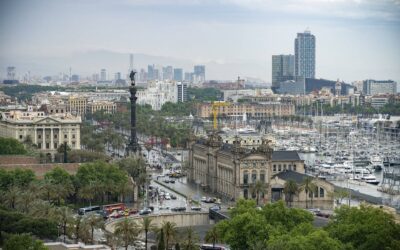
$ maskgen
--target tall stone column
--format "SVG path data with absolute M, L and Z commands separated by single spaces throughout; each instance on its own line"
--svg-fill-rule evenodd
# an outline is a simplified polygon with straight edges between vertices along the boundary
M 45 140 L 45 128 L 42 128 L 42 149 L 46 149 Z
M 37 129 L 35 125 L 34 128 L 34 144 L 37 145 Z
M 50 128 L 50 149 L 54 149 L 53 136 L 54 138 L 53 132 L 53 128 Z

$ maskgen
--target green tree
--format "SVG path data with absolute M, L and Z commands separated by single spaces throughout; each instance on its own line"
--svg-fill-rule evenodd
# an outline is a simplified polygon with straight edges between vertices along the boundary
M 221 233 L 218 231 L 216 226 L 215 226 L 207 232 L 205 236 L 204 241 L 208 243 L 212 243 L 213 245 L 214 248 L 215 246 L 215 244 L 219 242 L 220 242 L 221 238 Z
M 256 198 L 256 204 L 259 205 L 259 201 L 260 195 L 264 195 L 263 196 L 268 192 L 268 187 L 266 183 L 259 180 L 258 180 L 250 186 L 250 191 Z
M 310 194 L 312 198 L 314 196 L 313 194 L 315 191 L 316 187 L 315 185 L 312 177 L 308 177 L 308 176 L 303 180 L 302 187 L 306 194 L 306 208 L 308 208 L 308 198 L 309 194 Z
M 65 242 L 67 234 L 67 229 L 68 224 L 72 223 L 74 218 L 73 219 L 73 214 L 72 209 L 64 206 L 62 207 L 57 207 L 55 213 L 55 217 L 57 220 L 62 231 L 63 237 L 63 241 Z
M 283 191 L 285 195 L 285 200 L 290 207 L 293 201 L 293 197 L 299 193 L 300 192 L 300 188 L 294 180 L 289 180 L 285 183 L 284 188 L 284 190 Z
M 101 229 L 104 228 L 104 221 L 102 217 L 95 214 L 91 214 L 85 218 L 83 223 L 90 231 L 90 241 L 93 245 L 94 241 L 94 230 L 97 228 Z
M 140 231 L 145 233 L 145 249 L 147 249 L 148 239 L 148 233 L 151 231 L 155 231 L 156 229 L 155 225 L 152 222 L 152 218 L 148 217 L 144 217 L 141 222 L 140 227 Z
M 13 138 L 8 138 L 0 137 L 0 155 L 11 155 L 26 154 L 27 152 L 25 148 L 24 149 L 24 145 L 17 140 Z
M 198 247 L 197 243 L 199 242 L 199 238 L 198 234 L 194 231 L 192 227 L 189 227 L 185 233 L 182 244 L 183 246 L 183 250 L 197 250 L 198 248 Z
M 333 238 L 336 238 L 345 243 L 350 243 L 354 248 L 363 250 L 382 249 L 400 249 L 400 225 L 396 223 L 393 216 L 379 208 L 376 208 L 362 204 L 359 208 L 357 207 L 342 206 L 336 209 L 334 215 L 326 229 Z
M 127 250 L 129 245 L 133 244 L 134 242 L 137 238 L 139 234 L 140 230 L 139 226 L 132 220 L 125 218 L 125 219 L 116 223 L 115 226 L 114 235 L 118 238 L 119 238 L 126 250 Z
M 164 247 L 166 246 L 165 244 L 164 233 L 163 228 L 160 228 L 160 229 L 157 235 L 157 242 L 158 242 L 157 246 L 158 250 L 163 250 L 167 249 Z
M 5 241 L 3 246 L 3 250 L 47 250 L 48 248 L 44 246 L 43 242 L 42 241 L 33 239 L 29 234 L 14 234 L 8 235 L 7 239 Z
M 3 200 L 5 205 L 12 209 L 14 209 L 16 208 L 17 200 L 20 194 L 21 193 L 20 188 L 16 187 L 17 186 L 12 186 L 8 191 L 4 192 L 3 191 L 2 200 Z
M 163 233 L 163 237 L 165 242 L 165 249 L 168 250 L 170 246 L 170 244 L 174 241 L 172 240 L 176 240 L 177 230 L 176 224 L 173 222 L 168 221 L 164 221 L 161 226 L 161 229 L 159 233 Z

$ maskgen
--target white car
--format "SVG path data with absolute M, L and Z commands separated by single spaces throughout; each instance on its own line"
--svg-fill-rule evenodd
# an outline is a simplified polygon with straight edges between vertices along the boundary
M 165 196 L 166 201 L 167 200 L 171 200 L 171 198 L 169 194 L 167 193 Z

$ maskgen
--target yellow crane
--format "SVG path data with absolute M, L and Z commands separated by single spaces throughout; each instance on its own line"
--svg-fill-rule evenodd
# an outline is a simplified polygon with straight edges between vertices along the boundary
M 215 101 L 213 102 L 212 103 L 213 122 L 213 126 L 214 130 L 217 130 L 217 126 L 218 126 L 217 122 L 217 118 L 219 109 L 219 107 L 228 106 L 229 106 L 229 103 L 228 103 L 221 101 Z

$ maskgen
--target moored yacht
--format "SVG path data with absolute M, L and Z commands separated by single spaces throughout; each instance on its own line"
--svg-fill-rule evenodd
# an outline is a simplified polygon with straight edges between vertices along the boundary
M 368 175 L 362 176 L 361 179 L 363 181 L 370 184 L 377 185 L 379 184 L 379 182 L 374 175 L 370 174 Z

